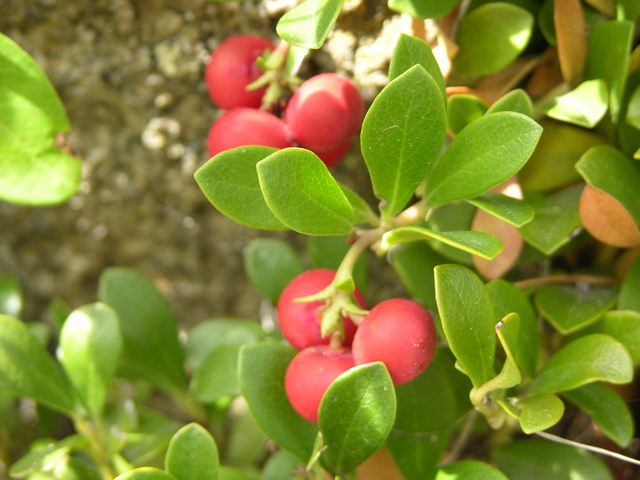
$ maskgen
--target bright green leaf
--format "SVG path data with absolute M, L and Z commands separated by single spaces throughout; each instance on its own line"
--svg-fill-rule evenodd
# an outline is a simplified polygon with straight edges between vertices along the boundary
M 454 94 L 448 97 L 447 104 L 447 114 L 448 128 L 455 136 L 466 126 L 484 115 L 488 108 L 486 104 L 479 98 L 474 95 L 468 94 Z
M 237 380 L 237 369 L 239 353 L 241 345 L 235 344 L 219 345 L 206 357 L 194 374 L 190 384 L 190 393 L 193 398 L 199 402 L 204 403 L 213 403 L 222 396 L 227 395 L 236 396 L 240 394 L 240 391 Z
M 276 31 L 280 37 L 288 43 L 301 47 L 316 49 L 320 48 L 326 39 L 342 8 L 344 0 L 305 0 L 305 1 L 283 15 L 280 19 L 276 27 Z
M 22 293 L 20 284 L 17 278 L 11 275 L 3 274 L 5 275 L 0 275 L 0 314 L 4 314 L 16 318 L 18 318 L 22 309 Z
M 632 310 L 607 311 L 600 320 L 586 329 L 584 333 L 602 333 L 610 336 L 622 343 L 629 353 L 634 364 L 640 363 L 640 312 Z
M 404 13 L 414 18 L 424 19 L 431 18 L 438 18 L 443 16 L 450 12 L 455 7 L 459 0 L 446 0 L 432 1 L 428 2 L 423 0 L 389 0 L 388 5 L 389 8 L 397 12 Z
M 115 480 L 180 480 L 172 475 L 164 471 L 154 467 L 140 467 L 135 469 L 128 472 L 122 474 L 118 476 Z
M 257 164 L 258 176 L 263 195 L 271 211 L 288 227 L 301 233 L 309 235 L 334 235 L 347 233 L 352 229 L 353 210 L 348 200 L 324 163 L 312 152 L 299 148 L 287 148 L 275 152 Z
M 509 480 L 505 475 L 494 467 L 484 462 L 473 460 L 462 460 L 439 468 L 433 480 L 461 480 L 465 479 L 484 480 Z
M 595 333 L 581 337 L 569 343 L 553 354 L 544 366 L 531 386 L 531 393 L 535 394 L 560 392 L 577 388 L 583 385 L 597 381 L 604 381 L 616 384 L 629 383 L 633 377 L 633 365 L 629 354 L 622 344 L 611 337 L 607 335 Z
M 169 445 L 165 459 L 165 470 L 179 480 L 217 480 L 219 467 L 218 450 L 215 442 L 211 435 L 201 426 L 195 423 L 191 423 L 181 428 L 173 437 Z
M 383 363 L 375 362 L 354 367 L 341 375 L 329 386 L 322 399 L 318 412 L 320 430 L 322 433 L 325 446 L 322 456 L 323 461 L 329 465 L 332 471 L 339 473 L 346 473 L 351 471 L 382 446 L 394 423 L 396 411 L 396 402 L 394 388 L 389 374 Z
M 636 87 L 631 96 L 628 105 L 625 119 L 627 123 L 637 129 L 640 129 L 640 87 Z
M 381 211 L 388 217 L 395 215 L 405 206 L 429 170 L 444 144 L 446 129 L 445 107 L 441 92 L 435 80 L 419 65 L 415 65 L 391 81 L 378 95 L 369 109 L 364 120 L 361 135 L 362 153 L 371 177 L 375 194 L 381 199 Z
M 599 79 L 584 81 L 574 89 L 563 95 L 556 97 L 545 109 L 546 114 L 552 118 L 586 128 L 592 128 L 596 126 L 604 116 L 608 108 L 608 93 L 607 86 L 603 80 Z
M 488 192 L 474 198 L 468 200 L 468 202 L 475 206 L 516 227 L 520 227 L 533 219 L 534 212 L 533 207 L 524 201 L 509 196 L 491 192 Z
M 509 178 L 523 166 L 535 148 L 542 130 L 540 126 L 528 117 L 517 113 L 507 112 L 500 112 L 479 118 L 461 131 L 434 165 L 427 178 L 424 199 L 427 205 L 434 206 L 454 200 L 472 198 L 485 192 Z
M 437 232 L 462 231 L 468 231 L 472 230 L 472 223 L 477 210 L 474 206 L 467 202 L 463 201 L 457 201 L 444 204 L 437 207 L 432 210 L 426 222 L 426 227 Z M 473 264 L 471 255 L 467 252 L 443 243 L 434 239 L 429 239 L 428 242 L 432 249 L 451 261 L 448 263 L 456 263 L 472 267 Z
M 256 477 L 248 474 L 241 470 L 234 468 L 226 466 L 220 466 L 218 480 L 256 480 Z
M 494 104 L 490 106 L 486 113 L 489 114 L 505 111 L 509 111 L 523 114 L 533 119 L 533 107 L 531 99 L 525 90 L 519 89 L 515 89 L 510 91 L 497 100 Z
M 13 478 L 25 478 L 34 473 L 45 470 L 46 466 L 56 463 L 69 454 L 72 449 L 86 443 L 86 439 L 78 435 L 71 435 L 59 441 L 50 441 L 32 449 L 18 460 L 12 463 L 8 473 Z
M 360 223 L 378 226 L 380 222 L 378 217 L 373 210 L 363 198 L 354 191 L 339 182 L 340 188 L 350 204 L 353 210 L 353 223 Z
M 561 399 L 555 395 L 551 394 L 541 394 L 527 397 L 521 400 L 517 404 L 517 408 L 520 409 L 519 422 L 524 433 L 529 434 L 544 430 L 556 424 L 561 419 L 564 412 L 564 405 Z

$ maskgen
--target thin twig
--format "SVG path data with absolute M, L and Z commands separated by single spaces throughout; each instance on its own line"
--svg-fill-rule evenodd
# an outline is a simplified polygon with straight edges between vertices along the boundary
M 522 289 L 534 286 L 538 286 L 561 283 L 580 283 L 594 285 L 610 285 L 616 283 L 616 279 L 611 277 L 607 277 L 595 275 L 583 274 L 565 274 L 563 275 L 557 275 L 538 277 L 514 282 L 514 285 L 518 288 Z

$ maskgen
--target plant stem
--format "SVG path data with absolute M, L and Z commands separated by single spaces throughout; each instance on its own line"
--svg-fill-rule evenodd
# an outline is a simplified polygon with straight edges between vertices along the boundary
M 91 421 L 74 415 L 73 422 L 76 430 L 89 441 L 89 449 L 93 457 L 98 464 L 101 474 L 105 480 L 111 480 L 117 476 L 114 471 L 110 461 L 107 443 L 104 430 L 102 426 L 102 422 L 98 420 Z
M 595 275 L 583 274 L 564 274 L 562 275 L 556 275 L 533 278 L 514 282 L 515 286 L 521 289 L 538 286 L 561 283 L 581 283 L 593 285 L 609 285 L 617 283 L 614 278 Z
M 442 463 L 445 465 L 456 461 L 466 446 L 470 437 L 473 427 L 478 415 L 478 411 L 474 408 L 468 414 L 464 424 L 455 441 L 451 449 L 445 458 Z

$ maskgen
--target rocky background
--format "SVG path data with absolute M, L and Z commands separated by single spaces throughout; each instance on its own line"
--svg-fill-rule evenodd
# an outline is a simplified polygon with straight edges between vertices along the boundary
M 279 17 L 295 4 L 295 0 L 267 0 L 243 3 L 214 3 L 198 0 L 0 0 L 0 29 L 36 59 L 57 89 L 72 124 L 68 142 L 83 160 L 84 176 L 80 192 L 66 204 L 47 208 L 30 208 L 0 202 L 0 272 L 18 275 L 25 293 L 25 319 L 41 318 L 51 298 L 60 297 L 73 308 L 97 299 L 97 281 L 102 270 L 110 266 L 130 266 L 152 279 L 168 297 L 181 322 L 186 325 L 217 316 L 257 318 L 261 299 L 245 278 L 241 251 L 253 237 L 275 235 L 252 230 L 223 217 L 208 203 L 193 180 L 193 172 L 206 161 L 206 134 L 218 112 L 209 100 L 202 74 L 211 50 L 227 36 L 249 32 L 276 40 L 275 26 Z M 385 0 L 355 0 L 346 2 L 345 9 L 325 46 L 307 59 L 303 77 L 324 71 L 336 71 L 352 77 L 369 103 L 386 81 L 387 58 L 404 20 L 387 9 Z M 335 172 L 338 179 L 371 196 L 355 140 L 350 154 Z M 297 235 L 277 234 L 303 249 L 305 240 Z

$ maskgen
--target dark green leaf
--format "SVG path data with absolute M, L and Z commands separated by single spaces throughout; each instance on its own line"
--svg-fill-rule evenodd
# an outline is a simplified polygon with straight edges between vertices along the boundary
M 487 105 L 479 98 L 470 94 L 454 94 L 448 97 L 447 106 L 447 118 L 449 130 L 455 135 L 459 133 L 462 129 L 475 120 L 482 117 L 488 109 Z
M 542 131 L 541 127 L 531 119 L 521 114 L 509 112 L 500 112 L 479 118 L 461 131 L 434 165 L 427 178 L 424 201 L 430 206 L 435 206 L 454 200 L 470 198 L 482 194 L 515 174 L 525 163 L 533 151 Z
M 600 79 L 596 79 L 583 82 L 571 91 L 561 96 L 555 97 L 553 100 L 545 109 L 546 114 L 551 118 L 587 128 L 592 128 L 597 125 L 607 112 L 608 106 L 608 94 L 607 87 L 604 81 Z
M 634 310 L 640 313 L 640 255 L 638 255 L 626 274 L 621 286 L 618 307 L 621 310 Z
M 107 305 L 100 303 L 94 303 L 80 308 L 73 311 L 64 324 L 60 334 L 58 354 L 60 360 L 80 399 L 88 410 L 95 418 L 99 418 L 104 405 L 110 382 L 117 369 L 122 349 L 122 340 L 118 317 L 114 310 Z
M 346 236 L 314 236 L 308 238 L 307 248 L 306 251 L 311 263 L 312 268 L 323 268 L 337 270 L 345 255 L 351 246 Z M 355 265 L 353 272 L 353 278 L 358 288 L 365 294 L 368 282 L 366 261 L 364 256 L 360 256 Z
M 325 445 L 322 458 L 330 467 L 333 472 L 344 473 L 350 472 L 383 445 L 394 423 L 396 411 L 396 402 L 394 389 L 388 371 L 382 362 L 375 362 L 357 366 L 339 376 L 329 387 L 323 397 L 318 411 L 319 425 Z
M 520 411 L 519 420 L 520 425 L 524 433 L 530 434 L 547 429 L 556 424 L 561 419 L 564 412 L 564 405 L 560 398 L 552 394 L 541 394 L 527 397 L 521 400 L 517 403 L 517 407 Z
M 520 227 L 533 219 L 534 212 L 532 206 L 521 200 L 509 196 L 491 192 L 487 192 L 477 197 L 467 200 L 473 205 L 516 227 Z
M 260 480 L 294 480 L 293 473 L 296 468 L 301 464 L 300 460 L 293 454 L 286 450 L 280 449 L 268 459 L 263 468 Z
M 0 314 L 3 314 L 17 318 L 19 317 L 22 309 L 22 293 L 19 281 L 15 276 L 4 274 L 6 275 L 0 275 Z
M 525 90 L 519 89 L 514 89 L 507 93 L 499 99 L 487 109 L 487 114 L 495 113 L 505 111 L 509 111 L 523 114 L 533 119 L 533 107 L 531 99 Z
M 267 435 L 278 444 L 294 453 L 301 459 L 306 461 L 311 453 L 317 432 L 316 426 L 301 417 L 293 410 L 286 396 L 284 388 L 284 378 L 287 366 L 296 353 L 294 349 L 281 344 L 273 343 L 256 343 L 242 347 L 240 352 L 239 369 L 239 379 L 241 390 L 256 421 Z
M 344 0 L 305 0 L 305 1 L 283 15 L 280 19 L 276 27 L 277 34 L 288 43 L 294 45 L 313 49 L 317 49 L 322 46 L 338 16 L 342 8 Z
M 237 380 L 237 370 L 239 351 L 242 346 L 235 344 L 219 345 L 210 353 L 195 372 L 190 384 L 190 393 L 193 398 L 199 402 L 204 403 L 213 403 L 224 395 L 230 395 L 235 396 L 240 394 L 240 391 Z
M 66 153 L 55 145 L 56 134 L 69 131 L 69 124 L 63 107 L 53 87 L 42 70 L 31 57 L 7 36 L 0 34 L 0 125 L 0 172 L 0 199 L 22 204 L 47 205 L 63 202 L 75 194 L 79 186 L 81 178 L 81 160 Z
M 115 480 L 180 480 L 172 475 L 162 470 L 158 469 L 154 467 L 140 467 L 135 469 L 128 472 L 122 474 L 118 476 Z
M 273 214 L 267 205 L 261 192 L 256 167 L 257 163 L 277 150 L 263 146 L 244 146 L 222 152 L 212 158 L 195 172 L 194 177 L 200 188 L 210 202 L 221 212 L 235 221 L 254 228 L 270 230 L 282 230 L 287 228 Z
M 268 206 L 278 219 L 292 229 L 308 235 L 334 235 L 348 233 L 352 228 L 353 210 L 345 195 L 322 161 L 312 152 L 299 148 L 288 148 L 277 151 L 258 163 L 257 168 L 260 187 Z
M 211 435 L 201 426 L 195 423 L 190 423 L 179 430 L 172 438 L 165 459 L 165 470 L 179 480 L 216 480 L 218 476 L 219 463 L 217 446 Z
M 443 16 L 450 12 L 460 0 L 442 0 L 435 2 L 427 2 L 423 0 L 389 0 L 388 4 L 389 8 L 395 11 L 407 14 L 414 18 L 426 19 L 429 18 L 438 18 Z
M 622 344 L 611 337 L 607 335 L 595 333 L 581 337 L 569 343 L 553 354 L 544 366 L 531 386 L 531 393 L 554 393 L 574 389 L 586 384 L 598 381 L 604 381 L 615 384 L 628 383 L 633 379 L 633 365 L 629 354 Z
M 375 194 L 382 199 L 380 210 L 388 217 L 395 215 L 405 206 L 427 173 L 442 147 L 445 139 L 446 129 L 445 107 L 441 92 L 435 80 L 419 65 L 415 65 L 390 82 L 375 99 L 364 119 L 361 136 L 362 152 L 370 174 Z
M 472 460 L 461 460 L 438 469 L 437 473 L 433 480 L 455 480 L 459 479 L 490 480 L 509 480 L 504 474 L 489 464 L 480 461 Z
M 386 444 L 397 466 L 407 480 L 421 480 L 427 478 L 432 479 L 434 468 L 439 462 L 447 447 L 448 442 L 451 436 L 451 428 L 445 428 L 435 432 L 426 433 L 410 432 L 393 429 L 387 438 Z
M 606 312 L 598 322 L 585 329 L 585 333 L 602 333 L 611 336 L 623 344 L 631 356 L 633 362 L 636 364 L 640 362 L 640 312 L 631 310 L 618 310 Z
M 99 299 L 114 308 L 118 315 L 123 341 L 123 350 L 121 370 L 124 375 L 148 381 L 167 390 L 183 390 L 186 385 L 186 377 L 183 368 L 183 351 L 179 342 L 176 320 L 167 301 L 157 289 L 154 284 L 133 269 L 113 267 L 103 271 L 99 283 Z

